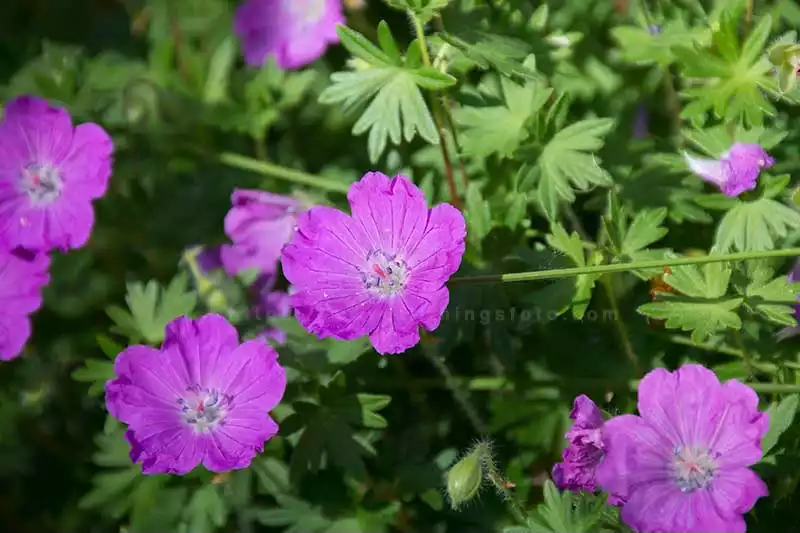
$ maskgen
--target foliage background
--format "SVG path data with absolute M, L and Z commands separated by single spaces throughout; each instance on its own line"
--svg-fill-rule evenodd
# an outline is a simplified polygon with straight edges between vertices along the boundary
M 115 137 L 116 160 L 109 194 L 96 204 L 97 222 L 88 247 L 55 258 L 45 308 L 35 315 L 35 334 L 23 358 L 0 366 L 0 529 L 17 533 L 139 531 L 493 531 L 510 522 L 501 500 L 490 493 L 458 513 L 447 509 L 442 492 L 444 471 L 481 433 L 492 436 L 497 461 L 528 508 L 542 501 L 542 486 L 560 453 L 572 398 L 579 393 L 612 400 L 609 408 L 622 412 L 635 406 L 626 384 L 647 368 L 694 359 L 715 368 L 719 376 L 795 384 L 798 345 L 791 340 L 778 349 L 769 336 L 777 326 L 745 323 L 746 342 L 762 366 L 751 367 L 724 331 L 711 349 L 655 325 L 636 309 L 650 300 L 648 274 L 615 276 L 598 282 L 590 305 L 599 320 L 580 319 L 587 302 L 573 299 L 578 289 L 586 300 L 596 280 L 584 278 L 574 285 L 471 286 L 454 290 L 451 310 L 557 309 L 560 319 L 522 325 L 506 319 L 445 320 L 436 346 L 423 345 L 400 357 L 380 358 L 363 343 L 315 342 L 290 319 L 281 323 L 291 334 L 281 359 L 294 373 L 282 419 L 282 433 L 250 470 L 218 478 L 201 471 L 179 480 L 163 476 L 144 478 L 129 463 L 118 426 L 106 420 L 101 391 L 114 355 L 137 335 L 156 343 L 163 323 L 176 314 L 214 307 L 208 298 L 198 297 L 184 253 L 194 245 L 224 242 L 222 223 L 233 187 L 258 187 L 289 194 L 293 185 L 222 164 L 215 156 L 229 151 L 315 174 L 344 187 L 369 169 L 409 172 L 435 201 L 449 200 L 439 150 L 419 139 L 388 148 L 377 162 L 370 157 L 366 136 L 351 135 L 353 122 L 339 106 L 317 103 L 333 72 L 344 69 L 349 53 L 340 45 L 309 69 L 292 73 L 244 68 L 230 25 L 235 2 L 220 0 L 6 0 L 0 4 L 0 97 L 34 93 L 68 106 L 76 122 L 97 121 Z M 664 69 L 691 69 L 693 58 L 643 46 L 618 26 L 642 27 L 643 15 L 635 4 L 611 2 L 550 1 L 546 25 L 530 21 L 538 2 L 452 2 L 442 19 L 455 36 L 488 19 L 492 33 L 520 38 L 530 50 L 496 49 L 489 62 L 495 69 L 520 68 L 527 51 L 558 93 L 570 95 L 566 124 L 605 116 L 582 150 L 596 153 L 604 168 L 572 202 L 565 224 L 599 236 L 608 185 L 613 177 L 630 214 L 653 209 L 645 223 L 659 250 L 708 250 L 717 239 L 720 214 L 699 181 L 675 171 L 676 149 L 692 138 L 678 97 L 664 80 Z M 570 266 L 570 237 L 551 229 L 547 202 L 539 202 L 523 166 L 509 157 L 523 141 L 505 128 L 517 109 L 468 116 L 487 103 L 474 100 L 481 70 L 464 68 L 464 91 L 454 92 L 470 189 L 457 180 L 470 224 L 470 245 L 462 274 Z M 798 522 L 798 431 L 782 434 L 779 454 L 761 469 L 773 492 L 749 518 L 752 531 L 772 531 Z M 796 173 L 799 154 L 796 97 L 780 100 L 768 130 L 753 134 L 775 141 L 776 175 Z M 375 41 L 377 22 L 385 19 L 403 47 L 414 35 L 405 15 L 376 0 L 349 14 L 349 25 Z M 701 33 L 694 0 L 656 3 L 659 21 L 685 19 L 690 24 L 665 31 L 675 45 Z M 774 34 L 800 25 L 800 9 L 789 1 L 756 2 L 756 13 L 772 15 Z M 786 247 L 796 242 L 800 216 L 793 211 L 782 230 L 748 249 Z M 674 167 L 649 168 L 650 181 L 641 181 L 645 155 L 669 152 Z M 152 280 L 164 288 L 182 274 L 162 301 L 127 284 Z M 513 94 L 505 87 L 505 102 L 531 112 L 530 85 Z M 634 138 L 634 128 L 642 107 L 648 111 L 648 138 Z M 311 200 L 341 202 L 341 196 L 304 188 Z M 796 396 L 783 406 L 782 424 L 789 426 L 797 406 Z M 777 323 L 784 323 L 795 293 L 784 293 Z M 749 118 L 756 103 L 747 101 L 729 119 Z M 581 36 L 566 48 L 552 42 L 553 35 Z M 705 129 L 707 144 L 719 144 L 720 130 Z M 608 310 L 618 310 L 617 320 L 601 319 Z M 787 262 L 771 264 L 775 272 L 787 271 Z M 127 295 L 134 322 L 124 315 Z M 284 428 L 305 429 L 301 438 Z

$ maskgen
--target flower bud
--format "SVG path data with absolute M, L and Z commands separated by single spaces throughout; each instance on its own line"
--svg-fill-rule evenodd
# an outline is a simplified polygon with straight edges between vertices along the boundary
M 476 449 L 456 463 L 449 471 L 447 475 L 447 492 L 452 509 L 457 509 L 463 504 L 473 499 L 480 489 L 483 479 L 483 472 L 481 456 L 481 450 Z

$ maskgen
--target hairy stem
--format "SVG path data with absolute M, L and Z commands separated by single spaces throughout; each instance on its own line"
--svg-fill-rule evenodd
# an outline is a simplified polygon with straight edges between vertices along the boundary
M 226 165 L 268 176 L 277 179 L 328 191 L 346 194 L 349 189 L 347 184 L 327 179 L 311 174 L 291 169 L 272 163 L 251 158 L 233 153 L 223 153 L 218 156 L 219 161 Z
M 488 445 L 482 444 L 486 448 L 481 455 L 485 474 L 484 475 L 485 479 L 491 483 L 501 498 L 507 505 L 510 512 L 520 525 L 527 526 L 527 514 L 509 489 L 509 485 L 499 471 L 495 463 L 491 453 L 488 449 Z
M 694 257 L 684 257 L 668 259 L 649 260 L 558 269 L 502 274 L 457 277 L 451 279 L 449 283 L 509 283 L 573 277 L 585 274 L 602 274 L 614 272 L 624 272 L 645 269 L 705 264 L 723 262 L 741 261 L 764 258 L 794 257 L 800 255 L 800 248 L 789 248 L 789 249 L 754 252 L 742 252 Z

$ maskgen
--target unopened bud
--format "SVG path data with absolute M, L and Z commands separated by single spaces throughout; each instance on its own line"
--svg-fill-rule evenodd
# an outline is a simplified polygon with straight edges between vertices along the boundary
M 456 463 L 449 471 L 447 475 L 447 491 L 451 506 L 454 510 L 459 508 L 463 504 L 474 498 L 479 491 L 483 481 L 483 470 L 481 457 L 482 449 L 476 449 Z

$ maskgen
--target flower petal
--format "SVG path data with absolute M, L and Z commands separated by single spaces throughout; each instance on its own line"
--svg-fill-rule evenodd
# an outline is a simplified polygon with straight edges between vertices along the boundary
M 638 391 L 638 406 L 640 414 L 650 425 L 658 430 L 671 446 L 687 443 L 694 446 L 710 444 L 716 428 L 724 413 L 724 397 L 721 384 L 713 372 L 700 365 L 686 364 L 673 373 L 662 369 L 656 369 L 647 374 L 641 381 Z

